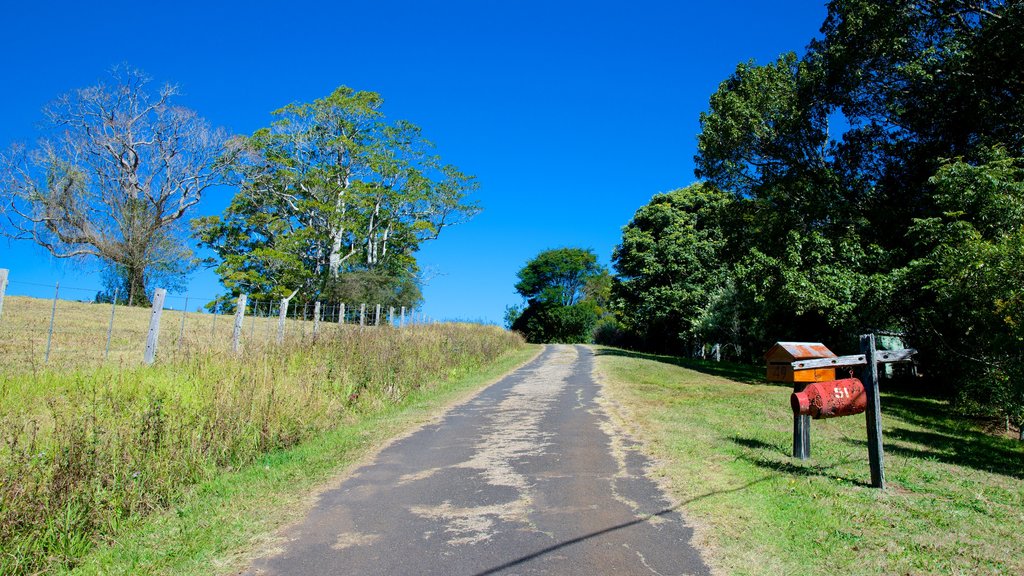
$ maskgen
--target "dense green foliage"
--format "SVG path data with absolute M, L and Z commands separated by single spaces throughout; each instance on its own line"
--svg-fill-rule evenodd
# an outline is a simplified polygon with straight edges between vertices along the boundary
M 775 340 L 823 340 L 839 351 L 853 351 L 858 333 L 880 328 L 906 332 L 930 375 L 949 389 L 964 391 L 1021 423 L 1024 404 L 1021 382 L 1021 259 L 1024 222 L 1020 209 L 1024 170 L 1024 6 L 1020 2 L 951 0 L 915 1 L 839 0 L 830 2 L 821 37 L 811 43 L 803 57 L 788 53 L 765 65 L 742 63 L 711 97 L 708 111 L 702 114 L 696 165 L 702 184 L 655 198 L 637 212 L 616 252 L 620 317 L 642 343 L 667 343 L 676 348 L 715 341 L 740 358 L 752 361 Z M 716 199 L 718 189 L 730 199 Z
M 606 270 L 597 263 L 597 258 L 593 251 L 577 248 L 558 248 L 542 252 L 528 262 L 518 273 L 519 281 L 515 287 L 518 293 L 526 299 L 528 303 L 525 309 L 511 308 L 506 311 L 506 322 L 510 328 L 523 334 L 529 342 L 540 343 L 556 342 L 573 343 L 589 342 L 592 337 L 593 328 L 604 311 L 602 307 L 607 301 L 610 288 L 610 278 Z
M 722 254 L 724 246 L 723 219 L 732 203 L 729 196 L 707 185 L 697 184 L 684 189 L 657 195 L 645 206 L 638 210 L 632 221 L 624 228 L 622 242 L 613 253 L 613 263 L 618 273 L 614 290 L 625 328 L 638 337 L 640 345 L 653 349 L 675 350 L 702 336 L 702 324 L 721 295 L 721 283 L 725 276 Z
M 260 298 L 376 302 L 386 306 L 414 306 L 420 300 L 415 253 L 422 242 L 436 238 L 444 228 L 470 218 L 480 210 L 467 196 L 478 187 L 474 179 L 429 153 L 432 145 L 424 139 L 419 128 L 406 121 L 386 122 L 380 109 L 384 102 L 379 94 L 341 87 L 326 97 L 307 104 L 292 104 L 274 112 L 273 124 L 235 143 L 240 150 L 233 165 L 241 186 L 223 216 L 202 217 L 193 224 L 200 241 L 219 256 L 218 273 L 228 292 L 223 299 L 229 300 L 241 293 Z
M 421 391 L 478 370 L 512 350 L 523 348 L 522 339 L 506 331 L 479 325 L 440 324 L 402 329 L 346 329 L 330 336 L 277 347 L 248 349 L 241 358 L 210 352 L 149 367 L 118 367 L 69 371 L 42 370 L 0 377 L 0 574 L 35 574 L 74 567 L 96 543 L 110 542 L 142 517 L 180 504 L 191 486 L 248 465 L 267 454 L 307 441 L 346 422 L 352 423 L 404 403 Z

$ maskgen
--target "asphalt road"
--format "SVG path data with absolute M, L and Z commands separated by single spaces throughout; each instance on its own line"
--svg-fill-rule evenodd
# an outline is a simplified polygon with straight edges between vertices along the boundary
M 438 424 L 428 426 L 389 446 L 370 464 L 358 469 L 338 486 L 321 494 L 309 517 L 281 533 L 281 547 L 253 562 L 246 574 L 326 575 L 435 574 L 450 576 L 504 574 L 596 575 L 601 574 L 708 574 L 708 569 L 690 543 L 692 531 L 643 471 L 647 463 L 634 444 L 617 431 L 597 401 L 600 389 L 591 376 L 593 353 L 585 347 L 548 346 L 538 358 L 450 412 Z

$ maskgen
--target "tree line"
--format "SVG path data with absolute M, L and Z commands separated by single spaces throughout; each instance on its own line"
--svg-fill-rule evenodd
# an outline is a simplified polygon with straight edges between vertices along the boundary
M 197 266 L 214 266 L 226 293 L 206 306 L 229 310 L 239 293 L 262 299 L 369 301 L 388 306 L 413 308 L 422 300 L 415 254 L 422 242 L 437 238 L 443 229 L 473 217 L 480 209 L 470 197 L 477 187 L 475 178 L 442 161 L 417 126 L 405 120 L 389 121 L 382 112 L 383 98 L 377 93 L 342 87 L 311 103 L 293 103 L 273 112 L 269 125 L 246 137 L 213 128 L 195 112 L 176 104 L 177 86 L 157 87 L 139 70 L 119 65 L 107 82 L 69 92 L 44 109 L 44 133 L 35 146 L 15 145 L 0 155 L 0 232 L 9 238 L 33 241 L 57 258 L 97 258 L 104 268 L 106 299 L 146 305 L 155 285 L 176 289 Z M 192 218 L 206 191 L 227 184 L 238 189 L 224 214 Z M 201 260 L 192 247 L 197 244 L 215 255 Z
M 720 85 L 700 118 L 695 184 L 657 196 L 636 212 L 615 249 L 609 311 L 596 335 L 629 346 L 678 353 L 703 342 L 723 344 L 723 352 L 738 360 L 760 362 L 759 355 L 775 340 L 821 340 L 840 350 L 855 350 L 857 334 L 882 330 L 904 333 L 907 342 L 920 350 L 921 365 L 934 387 L 956 393 L 962 401 L 1024 424 L 1024 141 L 1024 2 L 998 0 L 834 0 L 820 31 L 801 56 L 790 52 L 767 64 L 743 62 Z

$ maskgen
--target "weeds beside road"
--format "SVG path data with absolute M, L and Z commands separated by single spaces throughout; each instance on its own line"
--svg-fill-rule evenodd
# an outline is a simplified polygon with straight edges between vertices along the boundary
M 603 374 L 608 395 L 623 422 L 637 434 L 661 463 L 658 469 L 690 520 L 698 525 L 698 543 L 707 549 L 708 562 L 720 574 L 1024 574 L 1024 443 L 988 435 L 952 414 L 945 402 L 882 392 L 882 417 L 888 487 L 884 492 L 870 488 L 864 416 L 857 416 L 812 422 L 812 459 L 802 462 L 791 458 L 792 434 L 791 387 L 765 384 L 758 368 L 686 362 L 704 373 L 682 367 L 676 358 L 598 348 L 598 370 Z
M 149 367 L 133 365 L 59 371 L 40 369 L 0 375 L 0 574 L 62 570 L 75 566 L 97 543 L 112 543 L 147 515 L 182 504 L 189 487 L 212 482 L 225 472 L 244 470 L 260 460 L 333 430 L 358 429 L 381 414 L 433 395 L 438 385 L 462 380 L 525 346 L 519 337 L 494 327 L 444 324 L 397 329 L 343 330 L 322 340 L 251 350 L 239 357 L 226 353 L 207 352 Z

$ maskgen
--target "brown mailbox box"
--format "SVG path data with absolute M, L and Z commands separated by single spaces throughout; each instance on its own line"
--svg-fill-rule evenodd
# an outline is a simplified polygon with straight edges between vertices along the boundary
M 791 365 L 794 361 L 824 358 L 833 358 L 837 356 L 821 343 L 801 342 L 777 342 L 765 355 L 767 367 L 767 377 L 768 381 L 803 383 L 821 382 L 835 379 L 835 368 L 823 368 L 794 371 Z

